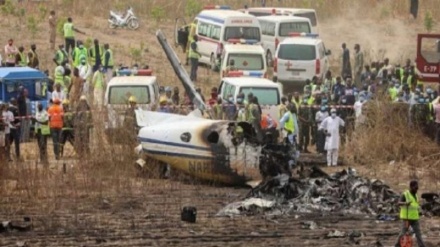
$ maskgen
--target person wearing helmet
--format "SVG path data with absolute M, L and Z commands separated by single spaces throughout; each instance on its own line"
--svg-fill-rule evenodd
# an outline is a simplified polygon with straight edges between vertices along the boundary
M 340 127 L 345 127 L 345 122 L 341 118 L 337 116 L 336 109 L 332 107 L 331 111 L 331 115 L 323 120 L 318 129 L 323 131 L 326 137 L 325 144 L 325 150 L 327 150 L 327 166 L 336 166 L 338 159 L 338 153 L 340 141 L 340 136 L 339 131 Z
M 54 99 L 53 100 L 53 104 L 50 106 L 48 110 L 49 120 L 50 131 L 52 136 L 53 143 L 53 147 L 55 158 L 58 160 L 60 157 L 60 139 L 63 126 L 63 109 L 60 105 L 61 103 L 60 99 L 56 98 Z
M 74 133 L 73 114 L 69 107 L 70 103 L 68 99 L 64 99 L 62 103 L 64 113 L 63 116 L 63 125 L 61 133 L 60 142 L 60 156 L 62 157 L 64 153 L 64 146 L 67 140 L 74 148 Z
M 166 97 L 167 96 L 161 96 L 159 100 L 159 105 L 158 112 L 166 113 L 170 113 L 170 109 L 167 103 L 168 103 L 168 101 Z

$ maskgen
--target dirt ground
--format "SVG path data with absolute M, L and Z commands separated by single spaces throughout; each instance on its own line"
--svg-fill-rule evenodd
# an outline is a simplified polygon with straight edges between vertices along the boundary
M 106 173 L 87 169 L 87 165 L 68 157 L 60 161 L 51 161 L 50 167 L 45 169 L 35 163 L 36 143 L 24 146 L 26 163 L 20 164 L 2 164 L 0 171 L 0 220 L 20 220 L 26 216 L 31 217 L 34 228 L 27 232 L 0 233 L 0 246 L 23 246 L 23 241 L 29 246 L 330 246 L 354 245 L 345 238 L 325 239 L 326 234 L 332 230 L 348 232 L 355 230 L 361 232 L 360 246 L 393 246 L 400 224 L 399 222 L 379 222 L 373 217 L 340 215 L 336 214 L 325 215 L 253 216 L 230 218 L 219 218 L 214 215 L 226 204 L 242 199 L 249 189 L 214 186 L 193 181 L 146 179 L 133 170 L 131 163 L 118 164 L 117 171 Z M 343 14 L 322 18 L 319 27 L 321 37 L 333 54 L 331 61 L 333 70 L 338 73 L 341 43 L 346 42 L 352 53 L 354 44 L 359 43 L 366 54 L 366 61 L 381 59 L 385 57 L 402 64 L 406 58 L 415 58 L 416 33 L 424 32 L 423 19 L 412 23 L 403 16 L 390 14 L 387 18 L 372 15 L 364 18 L 362 7 L 350 6 Z M 168 39 L 172 42 L 174 21 L 170 18 L 157 23 L 145 16 L 138 31 L 110 30 L 107 26 L 107 6 L 103 7 L 100 13 L 86 18 L 74 17 L 76 27 L 86 32 L 86 36 L 78 34 L 79 39 L 98 38 L 101 43 L 109 43 L 113 48 L 117 62 L 129 65 L 135 63 L 130 55 L 131 48 L 143 48 L 140 65 L 149 65 L 155 72 L 161 85 L 181 86 L 159 45 L 154 35 L 159 28 L 164 31 Z M 420 178 L 420 191 L 438 191 L 437 166 L 421 168 L 415 172 L 404 164 L 389 164 L 384 162 L 356 168 L 360 174 L 373 178 L 383 179 L 399 192 L 405 189 L 410 178 Z M 43 22 L 39 24 L 40 31 L 32 39 L 24 24 L 18 24 L 14 18 L 1 18 L 0 23 L 4 28 L 0 32 L 4 44 L 9 37 L 15 37 L 16 46 L 36 43 L 43 67 L 53 71 L 54 65 L 51 61 L 53 54 L 49 49 L 47 23 Z M 436 218 L 422 218 L 421 225 L 428 246 L 440 246 L 440 220 Z M 204 68 L 200 68 L 198 85 L 207 96 L 210 87 L 219 85 L 219 75 Z M 183 222 L 179 219 L 182 206 L 195 206 L 197 210 L 197 222 L 193 224 Z M 319 228 L 314 230 L 302 229 L 301 221 L 315 220 Z M 433 32 L 440 32 L 439 26 L 435 24 Z M 340 168 L 325 168 L 330 173 Z M 66 172 L 63 172 L 63 163 L 66 163 Z M 57 37 L 57 43 L 62 42 L 61 37 Z M 184 54 L 177 50 L 182 60 Z M 112 170 L 113 164 L 105 169 Z

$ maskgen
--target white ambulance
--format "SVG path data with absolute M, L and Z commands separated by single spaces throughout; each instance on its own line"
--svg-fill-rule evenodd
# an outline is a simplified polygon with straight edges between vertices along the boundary
M 221 9 L 209 9 L 201 11 L 196 17 L 197 27 L 196 32 L 198 39 L 197 45 L 199 51 L 202 55 L 199 62 L 210 66 L 213 71 L 218 71 L 220 64 L 220 58 L 227 40 L 234 39 L 240 39 L 253 40 L 258 43 L 261 42 L 261 31 L 259 23 L 256 17 L 251 15 L 242 13 L 238 11 Z
M 221 65 L 220 74 L 221 78 L 234 74 L 236 76 L 247 76 L 262 77 L 267 78 L 267 68 L 265 54 L 264 50 L 261 45 L 253 45 L 245 41 L 247 40 L 229 40 L 229 44 L 225 44 L 221 60 Z M 233 60 L 234 66 L 230 66 Z
M 303 84 L 307 79 L 311 80 L 315 76 L 323 78 L 329 69 L 329 61 L 328 57 L 331 53 L 331 51 L 326 49 L 324 43 L 321 39 L 318 39 L 316 34 L 308 34 L 302 33 L 297 35 L 297 37 L 287 38 L 279 44 L 275 54 L 274 69 L 274 76 L 273 80 L 284 83 L 290 83 Z
M 108 136 L 118 136 L 114 135 L 123 128 L 124 119 L 125 113 L 129 105 L 128 99 L 133 95 L 137 101 L 137 106 L 145 110 L 149 110 L 153 105 L 158 103 L 159 97 L 159 87 L 157 81 L 157 77 L 152 75 L 152 70 L 134 70 L 126 69 L 117 73 L 124 76 L 117 76 L 112 78 L 107 85 L 104 100 L 104 105 L 107 112 L 107 116 L 105 120 L 105 131 Z
M 256 18 L 259 20 L 262 32 L 262 45 L 265 51 L 266 59 L 268 66 L 273 66 L 273 61 L 275 52 L 278 45 L 281 42 L 286 38 L 294 35 L 297 33 L 311 33 L 312 29 L 311 23 L 308 18 L 291 16 L 265 16 Z
M 238 11 L 242 12 L 243 13 L 247 13 L 257 17 L 264 16 L 277 15 L 292 16 L 308 18 L 310 21 L 312 26 L 312 30 L 311 32 L 315 33 L 319 33 L 317 14 L 316 16 L 316 11 L 314 9 L 294 8 L 262 7 L 254 7 L 256 8 L 239 9 Z
M 251 93 L 258 98 L 258 101 L 262 110 L 263 114 L 269 114 L 279 124 L 278 107 L 279 103 L 280 105 L 282 94 L 282 88 L 280 84 L 264 78 L 250 77 L 224 77 L 221 81 L 219 88 L 219 96 L 224 100 L 228 99 L 228 95 L 232 95 L 234 99 L 234 103 L 236 103 L 237 97 L 240 93 L 244 93 L 246 101 L 248 93 Z

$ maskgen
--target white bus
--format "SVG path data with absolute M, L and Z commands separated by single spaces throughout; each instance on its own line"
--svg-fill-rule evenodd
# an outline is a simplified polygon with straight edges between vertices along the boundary
M 256 8 L 241 9 L 237 10 L 243 13 L 247 13 L 257 17 L 259 16 L 282 15 L 288 16 L 292 16 L 308 18 L 311 22 L 312 28 L 311 32 L 314 33 L 319 33 L 318 22 L 316 11 L 313 9 L 291 8 L 282 8 L 262 7 L 254 7 Z
M 281 42 L 286 38 L 290 37 L 297 33 L 311 33 L 312 28 L 310 20 L 308 18 L 291 16 L 265 16 L 261 17 L 256 17 L 259 21 L 262 31 L 262 45 L 265 51 L 266 59 L 268 66 L 273 66 L 274 57 L 277 46 Z
M 196 33 L 198 37 L 198 49 L 202 56 L 199 61 L 201 63 L 210 65 L 211 69 L 218 72 L 221 55 L 223 52 L 224 46 L 230 39 L 241 39 L 252 40 L 257 43 L 261 43 L 261 32 L 260 25 L 256 17 L 251 15 L 232 10 L 204 10 L 196 16 L 197 28 Z

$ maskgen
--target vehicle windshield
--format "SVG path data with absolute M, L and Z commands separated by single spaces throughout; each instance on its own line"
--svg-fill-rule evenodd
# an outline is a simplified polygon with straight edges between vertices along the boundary
M 299 32 L 300 33 L 309 33 L 312 31 L 308 22 L 292 22 L 290 23 L 280 23 L 279 34 L 280 37 L 287 37 L 291 33 Z
M 259 41 L 261 40 L 260 33 L 260 28 L 258 27 L 226 27 L 225 29 L 224 40 L 226 41 L 230 39 L 250 39 Z
M 282 46 L 281 44 L 278 53 L 278 55 L 279 59 L 288 60 L 297 60 L 304 61 L 315 60 L 316 58 L 316 51 L 315 46 L 311 45 L 297 44 L 283 44 Z
M 312 26 L 316 26 L 317 24 L 317 22 L 315 13 L 311 12 L 308 12 L 304 13 L 295 13 L 294 16 L 302 17 L 307 18 L 310 20 Z
M 109 91 L 108 104 L 128 104 L 128 100 L 130 96 L 134 96 L 136 99 L 138 104 L 149 104 L 150 102 L 150 95 L 148 86 L 111 86 Z
M 250 87 L 241 87 L 240 89 L 240 93 L 244 93 L 244 95 L 249 95 L 247 94 L 251 93 L 258 98 L 258 101 L 260 105 L 278 105 L 279 103 L 279 93 L 277 88 L 261 87 L 254 88 Z
M 263 70 L 264 68 L 264 59 L 262 54 L 229 54 L 227 62 L 227 64 L 230 64 L 230 60 L 234 60 L 234 65 L 237 70 Z

